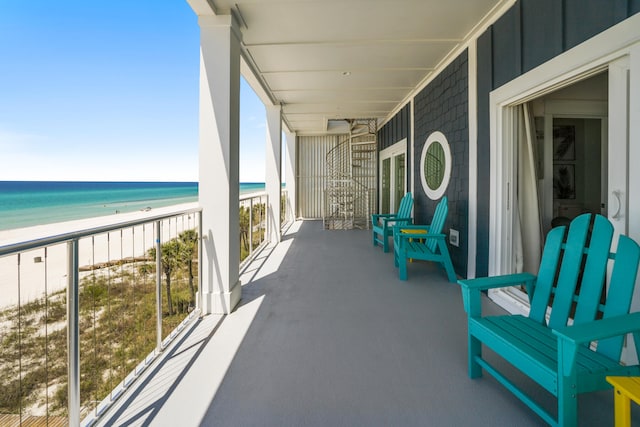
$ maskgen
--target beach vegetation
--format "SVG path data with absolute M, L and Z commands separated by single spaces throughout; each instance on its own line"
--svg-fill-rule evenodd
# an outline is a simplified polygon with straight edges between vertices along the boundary
M 264 241 L 266 229 L 266 206 L 264 203 L 254 204 L 251 208 L 248 206 L 240 206 L 239 218 L 240 234 L 240 262 L 248 257 L 252 249 L 256 248 Z
M 166 295 L 168 307 L 168 315 L 174 315 L 173 304 L 173 300 L 171 294 L 171 280 L 172 274 L 179 266 L 181 259 L 181 245 L 179 241 L 174 239 L 161 245 L 161 262 L 162 270 L 165 276 Z M 156 258 L 156 248 L 151 248 L 148 255 L 152 258 Z
M 249 213 L 249 208 L 241 205 L 239 215 L 240 236 L 241 254 L 241 261 L 248 255 L 250 250 L 249 245 L 250 218 Z
M 284 195 L 281 196 L 280 205 L 280 220 L 281 224 L 284 224 L 286 217 L 287 201 L 287 197 Z
M 179 240 L 182 246 L 182 253 L 183 261 L 185 262 L 189 280 L 189 284 L 190 298 L 189 305 L 195 308 L 195 297 L 194 274 L 194 259 L 197 260 L 198 252 L 198 233 L 193 229 L 182 231 L 179 236 Z
M 156 270 L 150 252 L 141 257 L 98 264 L 82 269 L 79 293 L 81 416 L 85 415 L 114 390 L 136 366 L 156 349 Z M 41 416 L 66 416 L 68 395 L 67 364 L 66 291 L 62 290 L 15 306 L 3 307 L 0 312 L 0 414 L 17 414 Z M 162 298 L 162 340 L 176 327 L 193 308 L 198 287 L 197 278 L 197 233 L 192 229 L 163 244 L 162 277 L 167 295 Z
M 177 239 L 173 239 L 161 245 L 161 264 L 163 273 L 165 277 L 166 294 L 168 314 L 171 315 L 175 314 L 174 301 L 179 303 L 181 307 L 184 303 L 184 298 L 172 296 L 171 282 L 172 274 L 179 269 L 183 269 L 187 273 L 188 279 L 188 288 L 190 295 L 186 301 L 187 307 L 195 307 L 195 294 L 196 292 L 194 284 L 194 258 L 197 258 L 197 252 L 198 235 L 196 231 L 192 229 L 181 232 Z M 148 252 L 150 258 L 155 259 L 156 255 L 156 248 L 151 248 Z M 144 264 L 143 273 L 148 268 L 148 264 Z M 184 312 L 180 307 L 178 313 Z
M 155 274 L 156 267 L 155 264 L 151 263 L 141 263 L 138 267 L 138 273 L 141 275 L 145 276 L 149 274 Z

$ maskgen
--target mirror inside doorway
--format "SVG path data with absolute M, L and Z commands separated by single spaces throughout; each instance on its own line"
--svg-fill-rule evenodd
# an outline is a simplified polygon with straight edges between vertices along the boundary
M 604 72 L 550 93 L 531 102 L 535 118 L 535 129 L 537 149 L 537 170 L 541 226 L 543 237 L 553 226 L 568 224 L 570 220 L 584 212 L 597 213 L 607 216 L 608 158 L 608 74 Z
M 606 217 L 606 204 L 602 196 L 602 188 L 606 183 L 606 174 L 602 174 L 602 119 L 596 118 L 559 118 L 553 118 L 552 130 L 553 134 L 551 147 L 553 154 L 552 158 L 553 162 L 552 173 L 553 186 L 552 207 L 553 211 L 550 226 L 567 224 L 574 218 L 582 213 L 603 213 Z
M 514 159 L 516 186 L 514 197 L 517 201 L 517 219 L 514 223 L 514 266 L 516 272 L 525 271 L 536 274 L 546 235 L 552 227 L 563 225 L 568 225 L 572 219 L 583 213 L 598 213 L 607 215 L 609 145 L 608 140 L 608 75 L 604 72 L 514 107 L 517 118 L 517 135 L 514 147 Z

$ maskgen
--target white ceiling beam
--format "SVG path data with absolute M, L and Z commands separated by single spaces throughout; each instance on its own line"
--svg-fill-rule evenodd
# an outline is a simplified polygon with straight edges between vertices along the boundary
M 218 11 L 212 1 L 208 0 L 187 0 L 187 2 L 190 6 L 197 16 L 212 15 L 218 15 Z
M 284 42 L 247 43 L 245 43 L 246 48 L 259 47 L 270 47 L 293 46 L 297 47 L 314 46 L 365 46 L 373 45 L 378 46 L 382 44 L 425 44 L 444 43 L 442 44 L 460 43 L 464 41 L 464 39 L 454 38 L 439 38 L 427 39 L 390 39 L 368 40 L 342 40 L 338 41 L 324 40 L 297 42 L 288 41 Z
M 269 93 L 265 88 L 263 81 L 257 77 L 257 74 L 246 60 L 243 54 L 241 58 L 241 74 L 265 106 L 271 106 L 275 105 L 274 101 L 269 94 Z
M 391 74 L 396 73 L 430 73 L 437 69 L 434 67 L 425 67 L 387 68 L 380 68 L 372 66 L 367 68 L 345 67 L 341 67 L 322 69 L 305 69 L 299 70 L 294 68 L 264 71 L 259 74 L 267 77 L 291 74 L 305 76 L 313 73 L 328 75 L 333 74 L 340 75 L 344 72 L 348 72 L 352 74 L 369 75 L 383 73 Z

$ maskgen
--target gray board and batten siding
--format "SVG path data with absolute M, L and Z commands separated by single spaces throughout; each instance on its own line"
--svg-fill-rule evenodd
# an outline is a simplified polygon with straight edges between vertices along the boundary
M 451 227 L 459 231 L 461 244 L 457 247 L 450 246 L 449 251 L 457 274 L 466 277 L 468 256 L 468 249 L 465 243 L 468 232 L 469 141 L 468 132 L 468 53 L 466 49 L 414 98 L 414 133 L 413 146 L 409 143 L 407 149 L 407 158 L 414 157 L 414 169 L 407 168 L 407 188 L 410 188 L 411 176 L 414 175 L 414 215 L 416 224 L 428 224 L 433 216 L 435 208 L 439 200 L 430 200 L 422 187 L 420 177 L 420 159 L 423 147 L 430 134 L 435 131 L 441 131 L 447 138 L 451 149 L 453 166 L 449 185 L 445 193 L 449 199 L 449 213 L 444 229 L 446 233 Z M 378 131 L 379 150 L 383 150 L 404 139 L 411 141 L 411 127 L 410 104 L 407 104 Z
M 410 105 L 408 102 L 399 112 L 379 129 L 377 139 L 378 137 L 378 146 L 380 151 L 381 151 L 404 139 L 410 140 L 411 135 L 410 134 Z
M 459 231 L 459 243 L 458 247 L 447 244 L 456 274 L 467 278 L 468 252 L 467 242 L 469 217 L 469 165 L 468 72 L 468 51 L 465 50 L 422 90 L 414 98 L 414 131 L 415 135 L 413 151 L 416 157 L 414 163 L 415 184 L 414 199 L 415 220 L 417 224 L 430 224 L 439 200 L 431 200 L 422 187 L 420 176 L 420 159 L 424 145 L 428 137 L 435 131 L 441 131 L 447 139 L 451 152 L 452 166 L 449 184 L 444 194 L 448 197 L 449 212 L 442 232 L 448 235 L 450 228 Z
M 477 244 L 476 267 L 476 276 L 486 276 L 488 272 L 489 246 L 489 228 L 490 160 L 489 95 L 491 91 L 497 88 L 633 15 L 640 12 L 640 0 L 519 0 L 477 39 L 478 161 Z

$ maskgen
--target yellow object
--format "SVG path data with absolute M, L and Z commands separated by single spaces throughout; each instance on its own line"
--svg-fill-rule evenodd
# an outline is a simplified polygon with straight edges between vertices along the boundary
M 421 229 L 401 229 L 401 232 L 407 234 L 411 233 L 412 234 L 427 234 L 428 232 L 427 230 Z
M 615 424 L 616 427 L 631 427 L 630 401 L 633 400 L 636 404 L 640 404 L 640 377 L 630 377 L 608 376 L 605 379 L 614 386 L 614 402 Z
M 400 232 L 404 234 L 410 234 L 408 233 L 415 234 L 427 234 L 428 232 L 427 230 L 421 229 L 401 229 Z M 413 262 L 413 258 L 409 258 L 409 262 Z M 413 241 L 413 238 L 410 238 L 409 241 Z

